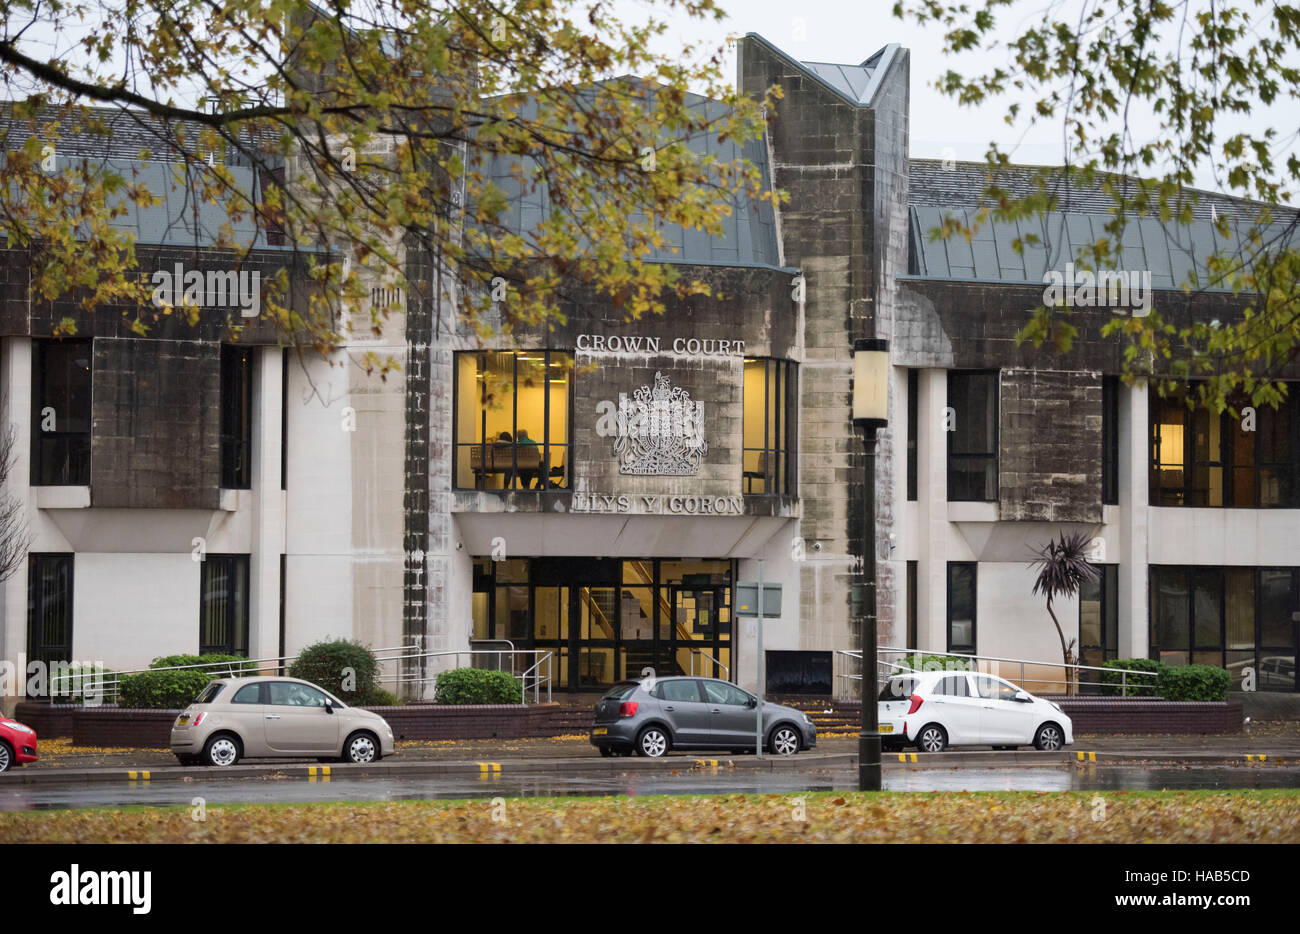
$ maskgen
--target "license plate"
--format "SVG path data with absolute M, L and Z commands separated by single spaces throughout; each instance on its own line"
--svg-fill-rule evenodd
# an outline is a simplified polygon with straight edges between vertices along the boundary
M 597 728 L 592 731 L 593 735 L 607 735 L 607 728 Z
M 892 724 L 885 724 L 883 725 L 879 725 L 878 732 L 883 733 L 891 733 L 895 730 Z

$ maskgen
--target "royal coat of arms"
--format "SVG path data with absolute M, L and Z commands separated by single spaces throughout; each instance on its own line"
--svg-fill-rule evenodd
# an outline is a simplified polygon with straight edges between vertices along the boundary
M 620 392 L 615 450 L 620 459 L 620 473 L 626 475 L 689 476 L 698 474 L 702 460 L 708 449 L 703 430 L 703 403 L 692 401 L 682 387 L 671 387 L 668 378 L 656 371 L 653 388 L 645 385 L 635 391 L 632 398 Z

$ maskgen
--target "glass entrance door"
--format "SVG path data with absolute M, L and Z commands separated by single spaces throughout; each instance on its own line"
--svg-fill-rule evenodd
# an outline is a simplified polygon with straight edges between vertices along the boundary
M 729 677 L 730 655 L 730 611 L 729 588 L 718 586 L 681 586 L 672 588 L 672 624 L 667 645 L 661 645 L 661 653 L 667 663 L 664 674 L 694 674 L 725 679 Z

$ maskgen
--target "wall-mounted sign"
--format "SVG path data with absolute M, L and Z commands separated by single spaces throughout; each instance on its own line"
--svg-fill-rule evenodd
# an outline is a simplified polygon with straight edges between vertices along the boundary
M 675 338 L 670 341 L 659 337 L 586 334 L 578 334 L 576 340 L 576 350 L 581 353 L 624 354 L 663 354 L 668 353 L 681 356 L 745 356 L 745 340 L 730 339 Z
M 645 385 L 636 390 L 631 399 L 620 392 L 617 426 L 614 448 L 620 462 L 620 472 L 625 475 L 696 476 L 708 447 L 703 435 L 703 402 L 693 401 L 682 387 L 671 387 L 668 378 L 656 371 L 653 388 Z
M 569 511 L 576 513 L 644 514 L 657 515 L 743 515 L 743 496 L 715 496 L 644 494 L 610 494 L 574 492 Z

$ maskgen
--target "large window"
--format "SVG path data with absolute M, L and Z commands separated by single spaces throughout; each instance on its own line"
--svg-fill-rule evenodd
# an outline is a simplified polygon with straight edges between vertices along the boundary
M 568 351 L 538 350 L 513 352 L 469 352 L 456 355 L 455 487 L 493 490 L 567 488 L 570 465 L 570 421 L 573 356 Z
M 92 343 L 88 340 L 70 341 L 37 341 L 33 344 L 32 485 L 88 485 L 90 481 Z
M 1095 581 L 1083 583 L 1080 588 L 1079 599 L 1079 626 L 1078 643 L 1080 650 L 1080 662 L 1085 666 L 1100 667 L 1105 661 L 1118 658 L 1118 564 L 1106 564 L 1092 566 L 1098 576 Z M 1083 677 L 1083 681 L 1097 681 L 1097 677 Z
M 976 603 L 977 565 L 973 562 L 949 562 L 948 568 L 947 603 L 948 651 L 964 654 L 975 654 L 976 638 Z
M 74 556 L 70 554 L 44 554 L 34 553 L 29 556 L 27 658 L 31 661 L 38 661 L 48 665 L 58 662 L 70 662 L 72 658 L 73 614 L 73 570 Z M 45 689 L 48 693 L 52 687 L 46 678 Z M 26 672 L 21 672 L 20 676 L 26 679 Z
M 998 393 L 999 384 L 997 371 L 982 371 L 976 372 L 950 371 L 948 375 L 948 454 L 948 498 L 952 501 L 978 501 L 991 502 L 997 500 Z
M 745 359 L 744 364 L 743 478 L 745 493 L 787 495 L 794 491 L 794 460 L 790 455 L 792 448 L 792 414 L 795 409 L 794 377 L 795 365 L 787 361 L 771 359 Z
M 1162 398 L 1152 394 L 1150 428 L 1150 493 L 1153 506 L 1245 507 L 1249 508 L 1300 507 L 1300 397 L 1292 393 L 1276 410 L 1264 405 L 1247 412 L 1247 401 L 1237 400 L 1232 407 L 1239 414 L 1210 412 L 1200 403 L 1189 409 L 1185 394 Z
M 1238 689 L 1248 667 L 1254 670 L 1257 690 L 1295 690 L 1296 633 L 1292 614 L 1297 604 L 1296 569 L 1287 568 L 1211 567 L 1202 566 L 1152 566 L 1150 573 L 1150 656 L 1175 665 L 1192 663 L 1224 667 L 1235 674 L 1233 688 Z
M 248 576 L 249 560 L 247 555 L 219 555 L 207 554 L 201 566 L 200 654 L 215 653 L 248 656 L 248 623 L 249 599 Z
M 252 398 L 252 366 L 250 349 L 232 346 L 221 346 L 221 404 L 220 423 L 221 467 L 221 487 L 229 489 L 249 489 L 251 476 Z

